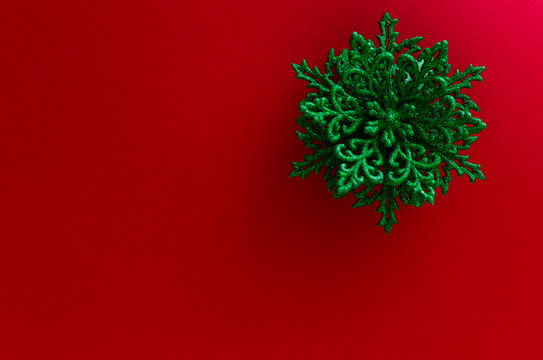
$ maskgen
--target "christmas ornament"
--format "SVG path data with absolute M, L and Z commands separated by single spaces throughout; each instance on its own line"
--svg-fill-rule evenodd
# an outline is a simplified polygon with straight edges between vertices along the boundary
M 470 65 L 462 72 L 455 70 L 449 77 L 450 67 L 447 57 L 447 42 L 443 41 L 423 50 L 417 45 L 423 37 L 416 37 L 396 43 L 398 33 L 393 30 L 398 20 L 386 13 L 378 23 L 381 33 L 377 38 L 377 45 L 355 32 L 350 36 L 350 49 L 344 49 L 337 57 L 332 49 L 329 54 L 322 74 L 317 67 L 310 69 L 304 60 L 299 64 L 292 64 L 297 78 L 308 82 L 307 86 L 316 91 L 308 93 L 298 106 L 301 113 L 296 122 L 306 131 L 297 133 L 297 137 L 313 152 L 303 156 L 303 161 L 291 163 L 294 167 L 289 175 L 304 178 L 311 172 L 322 173 L 328 189 L 338 199 L 352 192 L 357 199 L 353 208 L 378 202 L 377 212 L 382 215 L 377 224 L 388 234 L 396 221 L 394 210 L 398 209 L 398 199 L 404 204 L 420 207 L 425 202 L 433 204 L 437 187 L 446 194 L 453 169 L 459 176 L 466 175 L 472 183 L 477 179 L 485 179 L 479 165 L 469 162 L 465 152 L 476 139 L 475 135 L 485 128 L 485 124 L 471 114 L 470 110 L 480 111 L 477 106 L 467 95 L 461 93 L 462 89 L 471 87 L 471 81 L 482 81 L 481 74 L 484 68 Z

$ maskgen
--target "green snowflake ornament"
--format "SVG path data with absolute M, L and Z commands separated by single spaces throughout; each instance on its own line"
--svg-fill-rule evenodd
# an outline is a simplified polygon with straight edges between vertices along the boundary
M 336 57 L 333 48 L 329 53 L 323 74 L 316 68 L 310 69 L 304 59 L 300 65 L 292 64 L 297 78 L 308 82 L 308 87 L 317 90 L 308 94 L 298 105 L 301 114 L 296 121 L 306 132 L 296 132 L 299 138 L 313 153 L 303 156 L 304 161 L 292 163 L 294 168 L 289 175 L 303 178 L 313 171 L 317 174 L 321 169 L 329 191 L 338 199 L 352 192 L 357 199 L 352 207 L 358 207 L 378 201 L 377 212 L 382 214 L 377 225 L 383 226 L 387 235 L 396 221 L 394 210 L 398 209 L 397 201 L 419 207 L 426 202 L 433 204 L 436 189 L 440 187 L 445 195 L 451 178 L 450 171 L 454 169 L 459 176 L 464 174 L 472 181 L 484 178 L 479 165 L 468 162 L 468 156 L 459 152 L 467 150 L 476 139 L 475 135 L 487 126 L 480 120 L 472 116 L 470 110 L 480 111 L 477 106 L 467 95 L 461 93 L 462 88 L 471 88 L 470 81 L 482 81 L 481 74 L 484 68 L 470 65 L 462 72 L 456 71 L 449 76 L 450 67 L 447 57 L 447 42 L 443 41 L 423 50 L 417 45 L 423 37 L 416 37 L 395 43 L 398 33 L 392 30 L 398 21 L 386 13 L 378 23 L 381 33 L 377 38 L 379 47 L 355 32 L 350 37 L 350 49 L 345 49 Z

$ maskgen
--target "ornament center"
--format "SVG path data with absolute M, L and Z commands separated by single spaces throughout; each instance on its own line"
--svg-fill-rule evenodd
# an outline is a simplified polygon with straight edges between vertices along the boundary
M 398 120 L 399 116 L 396 110 L 394 109 L 389 109 L 386 113 L 386 114 L 383 120 L 384 120 L 384 128 L 388 128 L 389 129 L 394 128 L 396 123 Z

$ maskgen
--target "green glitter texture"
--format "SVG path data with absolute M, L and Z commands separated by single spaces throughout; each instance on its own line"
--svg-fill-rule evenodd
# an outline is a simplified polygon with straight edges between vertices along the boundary
M 472 183 L 477 179 L 485 179 L 479 165 L 468 162 L 468 156 L 459 152 L 467 150 L 486 126 L 481 120 L 472 116 L 470 110 L 479 111 L 477 105 L 466 95 L 461 93 L 462 88 L 471 88 L 470 81 L 482 81 L 481 73 L 485 68 L 469 65 L 462 73 L 457 70 L 449 76 L 450 68 L 447 57 L 447 42 L 443 41 L 423 50 L 417 45 L 423 37 L 416 37 L 395 43 L 398 33 L 393 30 L 397 21 L 386 13 L 378 23 L 381 33 L 377 38 L 379 47 L 355 32 L 350 37 L 350 49 L 345 49 L 337 57 L 331 49 L 325 64 L 325 72 L 321 73 L 317 67 L 310 69 L 304 60 L 299 64 L 291 64 L 298 78 L 308 82 L 307 87 L 317 90 L 308 94 L 298 105 L 301 114 L 296 121 L 306 132 L 297 132 L 298 137 L 312 153 L 303 156 L 303 161 L 291 163 L 294 168 L 289 175 L 304 178 L 312 171 L 316 173 L 322 170 L 329 191 L 338 199 L 352 192 L 357 199 L 353 208 L 378 202 L 377 212 L 382 214 L 377 224 L 388 234 L 396 221 L 394 210 L 398 209 L 397 201 L 417 207 L 426 202 L 433 204 L 436 189 L 440 187 L 444 195 L 447 191 L 453 169 L 459 176 L 465 174 Z

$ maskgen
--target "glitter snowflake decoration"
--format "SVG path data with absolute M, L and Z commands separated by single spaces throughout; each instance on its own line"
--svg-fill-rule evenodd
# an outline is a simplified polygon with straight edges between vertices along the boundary
M 308 87 L 317 90 L 308 94 L 298 105 L 301 114 L 296 121 L 306 132 L 297 132 L 297 137 L 313 152 L 303 156 L 303 161 L 292 163 L 294 168 L 289 175 L 303 178 L 313 171 L 317 174 L 321 169 L 328 188 L 336 199 L 353 192 L 357 200 L 352 207 L 358 207 L 378 201 L 377 212 L 382 214 L 377 225 L 383 226 L 387 235 L 396 221 L 394 210 L 398 209 L 398 199 L 403 203 L 418 207 L 426 202 L 433 204 L 436 189 L 440 187 L 445 195 L 451 178 L 450 173 L 454 169 L 459 176 L 465 174 L 471 182 L 484 178 L 479 165 L 468 162 L 468 156 L 458 152 L 468 150 L 486 124 L 471 115 L 470 110 L 480 111 L 477 106 L 467 95 L 461 93 L 462 88 L 471 88 L 470 81 L 482 81 L 481 74 L 484 68 L 470 65 L 462 72 L 456 71 L 449 76 L 450 66 L 447 59 L 447 42 L 443 41 L 423 50 L 417 45 L 423 37 L 416 37 L 395 43 L 398 33 L 392 30 L 397 21 L 386 13 L 378 23 L 381 33 L 377 38 L 379 47 L 355 32 L 350 37 L 350 49 L 344 49 L 337 57 L 331 49 L 325 64 L 325 72 L 321 73 L 317 67 L 310 69 L 304 59 L 300 65 L 292 64 L 297 78 L 308 82 Z

